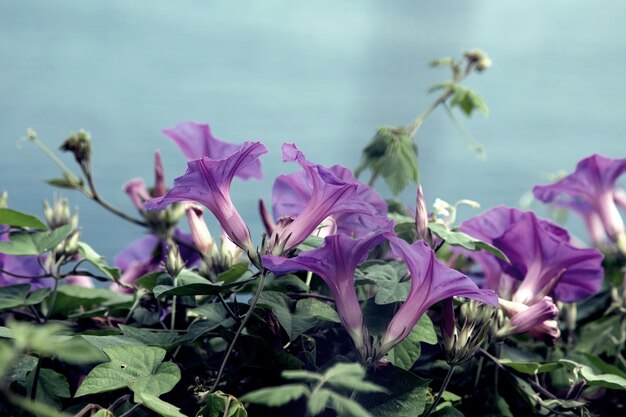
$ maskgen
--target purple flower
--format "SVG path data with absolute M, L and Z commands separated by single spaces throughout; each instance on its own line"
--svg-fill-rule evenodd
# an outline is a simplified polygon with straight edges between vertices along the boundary
M 305 169 L 289 174 L 284 174 L 277 177 L 273 184 L 272 197 L 272 206 L 275 219 L 287 216 L 296 217 L 305 210 L 314 193 L 315 183 L 310 171 Z M 388 209 L 387 205 L 374 189 L 357 180 L 349 169 L 339 165 L 334 165 L 326 170 L 344 182 L 356 185 L 356 194 L 360 200 L 372 206 L 374 210 L 374 216 L 386 217 Z M 339 233 L 344 233 L 354 237 L 365 235 L 371 230 L 371 218 L 372 214 L 359 212 L 338 212 L 332 215 Z M 302 159 L 308 163 L 302 154 Z
M 542 299 L 530 305 L 530 306 L 520 302 L 510 301 L 502 299 L 499 300 L 499 305 L 510 320 L 510 322 L 502 328 L 498 330 L 498 335 L 503 336 L 510 334 L 516 334 L 527 333 L 535 338 L 544 340 L 550 345 L 554 345 L 555 341 L 560 337 L 560 331 L 556 319 L 559 312 L 557 307 L 551 298 L 546 296 Z
M 163 197 L 150 200 L 143 205 L 146 210 L 161 210 L 173 203 L 183 201 L 194 201 L 205 205 L 215 216 L 220 224 L 231 240 L 245 251 L 250 253 L 254 251 L 249 230 L 231 200 L 230 195 L 230 186 L 235 175 L 258 162 L 259 156 L 267 152 L 265 146 L 258 142 L 245 142 L 237 151 L 222 159 L 212 159 L 206 156 L 201 159 L 189 161 L 186 173 L 182 176 L 175 179 L 173 188 Z
M 273 254 L 282 254 L 299 245 L 319 226 L 326 217 L 349 213 L 354 214 L 362 214 L 368 216 L 367 222 L 369 227 L 376 226 L 378 214 L 375 207 L 359 197 L 359 185 L 354 181 L 347 181 L 338 177 L 333 171 L 320 165 L 309 162 L 301 151 L 293 144 L 282 145 L 283 162 L 295 161 L 302 167 L 306 180 L 299 174 L 286 181 L 284 176 L 274 189 L 275 193 L 289 192 L 292 196 L 288 200 L 292 203 L 279 203 L 279 213 L 286 213 L 279 219 L 270 242 L 270 249 Z M 339 227 L 340 222 L 335 220 Z
M 7 273 L 0 271 L 0 287 L 4 286 L 20 284 L 30 284 L 32 289 L 52 287 L 55 281 L 51 278 L 41 278 L 29 279 L 17 277 L 15 275 L 31 277 L 48 275 L 40 263 L 37 256 L 23 256 L 0 253 L 0 270 L 7 271 Z M 8 226 L 0 225 L 0 241 L 9 241 Z M 40 262 L 44 263 L 45 259 L 43 257 Z
M 607 235 L 613 240 L 622 245 L 626 245 L 626 237 L 624 223 L 616 205 L 616 196 L 619 191 L 616 187 L 616 182 L 620 176 L 626 172 L 626 159 L 611 159 L 596 154 L 580 161 L 577 165 L 575 172 L 549 185 L 543 185 L 535 186 L 533 190 L 535 197 L 544 202 L 572 208 L 580 207 L 582 201 L 589 205 L 601 220 Z
M 463 274 L 447 267 L 437 260 L 434 252 L 424 241 L 419 241 L 411 245 L 405 241 L 392 234 L 388 234 L 388 239 L 393 251 L 403 259 L 409 270 L 411 277 L 411 286 L 407 298 L 389 324 L 377 354 L 381 356 L 406 337 L 411 331 L 419 319 L 433 304 L 450 297 L 459 296 L 474 299 L 492 305 L 497 305 L 497 296 L 492 290 L 480 290 L 471 279 Z
M 580 300 L 599 291 L 603 278 L 602 255 L 597 249 L 577 248 L 571 244 L 569 235 L 566 230 L 548 221 L 537 218 L 534 213 L 506 207 L 499 206 L 461 224 L 460 230 L 495 246 L 506 254 L 511 263 L 507 264 L 484 252 L 469 255 L 478 261 L 485 270 L 488 285 L 497 290 L 504 297 L 511 296 L 496 285 L 505 274 L 522 281 L 516 290 L 514 301 L 529 304 L 551 294 L 558 300 L 569 302 Z M 495 264 L 500 266 L 500 272 Z
M 209 124 L 200 124 L 189 121 L 180 123 L 172 128 L 161 130 L 165 135 L 174 140 L 189 161 L 197 160 L 206 157 L 215 160 L 223 159 L 240 150 L 242 145 L 233 144 L 219 140 L 212 136 Z M 259 180 L 262 176 L 261 169 L 261 164 L 259 160 L 254 160 L 247 166 L 241 168 L 235 175 L 243 179 L 255 178 Z
M 167 255 L 168 242 L 153 235 L 146 235 L 133 242 L 119 253 L 114 260 L 115 264 L 122 272 L 120 279 L 121 282 L 130 286 L 138 279 L 150 273 L 163 270 L 163 265 Z M 198 252 L 193 249 L 193 242 L 190 236 L 175 229 L 173 236 L 174 240 L 182 243 L 180 246 L 181 256 L 185 262 L 186 266 L 190 267 L 199 259 Z M 114 283 L 110 285 L 113 291 L 124 293 L 133 293 L 132 288 L 126 288 Z
M 370 250 L 385 240 L 385 234 L 393 229 L 393 222 L 387 221 L 382 227 L 359 239 L 353 239 L 343 233 L 326 237 L 323 246 L 317 249 L 301 253 L 293 258 L 287 258 L 271 255 L 263 256 L 262 260 L 263 266 L 276 274 L 282 274 L 293 271 L 300 270 L 310 271 L 320 276 L 331 290 L 341 322 L 352 338 L 357 348 L 365 359 L 369 358 L 369 338 L 354 285 L 354 276 L 357 266 L 365 260 Z

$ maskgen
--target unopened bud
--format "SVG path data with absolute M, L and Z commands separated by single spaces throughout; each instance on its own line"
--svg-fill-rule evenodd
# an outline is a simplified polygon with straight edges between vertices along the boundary
M 164 195 L 167 191 L 164 178 L 164 172 L 160 152 L 157 150 L 155 153 L 155 183 L 152 194 L 153 197 L 160 197 Z
M 190 229 L 192 239 L 198 251 L 206 257 L 210 257 L 212 253 L 214 242 L 206 224 L 202 218 L 203 209 L 194 205 L 189 205 L 186 209 L 186 214 Z
M 66 238 L 65 243 L 64 251 L 66 255 L 70 256 L 74 254 L 78 251 L 78 244 L 80 236 L 80 230 L 76 229 Z
M 6 191 L 2 191 L 4 192 L 0 193 L 0 208 L 6 208 L 7 206 L 8 195 Z
M 171 277 L 176 278 L 184 268 L 185 264 L 180 254 L 180 250 L 176 244 L 172 244 L 169 248 L 166 260 L 166 270 Z
M 65 142 L 61 146 L 59 150 L 73 153 L 76 161 L 81 165 L 86 166 L 89 164 L 91 156 L 91 136 L 83 129 L 67 138 Z
M 70 209 L 68 200 L 65 198 L 55 198 L 51 206 L 46 200 L 43 207 L 44 216 L 48 225 L 52 230 L 69 224 L 76 228 L 78 224 L 78 213 L 76 209 L 73 214 Z
M 468 301 L 461 305 L 459 317 L 455 320 L 452 298 L 444 300 L 442 315 L 442 326 L 443 348 L 447 355 L 447 360 L 449 364 L 459 364 L 472 358 L 488 336 L 494 311 L 492 307 L 473 300 Z
M 427 244 L 432 245 L 432 236 L 428 226 L 429 219 L 425 201 L 421 185 L 418 185 L 417 193 L 416 206 L 416 213 L 415 220 L 417 235 L 418 240 L 424 240 Z

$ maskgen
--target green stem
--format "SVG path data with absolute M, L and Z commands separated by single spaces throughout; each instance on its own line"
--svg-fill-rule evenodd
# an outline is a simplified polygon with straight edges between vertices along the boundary
M 450 381 L 456 367 L 456 365 L 450 365 L 450 366 L 441 387 L 438 393 L 433 402 L 423 416 L 424 417 L 428 417 L 434 409 L 441 399 L 443 394 L 445 391 Z
M 216 379 L 209 392 L 212 393 L 216 390 L 219 384 L 227 363 L 234 349 L 235 344 L 243 331 L 249 320 L 252 316 L 257 303 L 265 285 L 267 277 L 267 271 L 262 271 L 257 289 L 251 301 L 250 306 L 246 314 L 242 320 L 227 350 L 217 375 Z
M 65 176 L 67 176 L 70 181 L 78 183 L 80 182 L 80 180 L 63 161 L 58 158 L 48 147 L 35 136 L 30 139 L 37 147 L 57 165 L 63 172 Z

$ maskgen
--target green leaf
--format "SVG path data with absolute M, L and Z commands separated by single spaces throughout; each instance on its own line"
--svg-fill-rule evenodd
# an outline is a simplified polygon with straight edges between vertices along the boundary
M 274 277 L 271 281 L 266 287 L 266 289 L 271 291 L 288 292 L 297 292 L 304 293 L 309 291 L 309 288 L 303 280 L 299 277 L 293 274 L 288 274 L 278 277 Z
M 309 382 L 319 382 L 324 378 L 319 374 L 304 370 L 292 370 L 290 371 L 283 371 L 281 374 L 282 377 L 289 380 L 301 380 Z
M 140 393 L 158 396 L 168 392 L 177 384 L 181 377 L 180 370 L 174 362 L 162 362 L 167 351 L 157 347 L 135 346 L 128 346 L 118 346 L 104 349 L 105 354 L 110 358 L 110 362 L 96 366 L 83 381 L 74 397 L 116 390 L 125 387 L 131 389 L 135 394 Z
M 31 215 L 7 208 L 0 208 L 0 224 L 5 225 L 16 227 L 27 228 L 25 227 L 42 230 L 48 230 L 47 226 L 40 220 L 36 216 Z
M 339 417 L 374 417 L 368 411 L 355 401 L 340 395 L 329 390 L 328 393 L 332 407 L 336 410 Z
M 246 278 L 250 278 L 251 274 L 249 270 L 249 264 L 246 262 L 240 262 L 235 264 L 229 269 L 221 273 L 217 276 L 217 281 L 225 284 L 229 284 L 235 282 L 240 279 L 247 275 Z
M 77 242 L 79 253 L 82 258 L 93 265 L 107 277 L 113 279 L 119 279 L 120 275 L 120 271 L 118 268 L 110 267 L 104 258 L 95 251 L 91 246 L 84 242 Z
M 188 330 L 186 339 L 191 342 L 221 326 L 227 328 L 232 326 L 235 324 L 235 320 L 229 316 L 224 306 L 217 303 L 207 304 L 189 311 L 191 312 L 205 318 L 192 323 Z
M 252 281 L 257 278 L 247 278 L 228 283 L 213 283 L 189 270 L 184 269 L 177 278 L 178 286 L 164 285 L 158 285 L 153 288 L 154 296 L 161 298 L 170 295 L 184 296 L 207 295 L 214 295 L 229 289 L 242 286 Z
M 30 399 L 12 394 L 12 393 L 7 392 L 6 395 L 10 402 L 27 411 L 33 414 L 38 417 L 72 417 L 72 415 L 58 411 L 54 408 L 46 404 L 39 402 L 30 400 Z
M 278 407 L 300 398 L 310 393 L 308 386 L 301 384 L 287 384 L 281 386 L 265 388 L 248 393 L 240 398 L 241 402 L 248 402 L 265 405 L 271 407 Z
M 21 355 L 19 359 L 14 364 L 7 374 L 5 376 L 6 380 L 10 382 L 20 382 L 26 384 L 28 375 L 35 370 L 39 359 L 35 357 L 28 355 Z
M 359 396 L 360 401 L 374 416 L 385 417 L 411 417 L 418 416 L 424 411 L 428 386 L 428 380 L 420 378 L 409 372 L 390 364 L 374 371 L 369 379 L 381 386 L 387 388 L 389 394 L 368 394 L 363 396 Z
M 118 327 L 122 330 L 124 337 L 130 338 L 139 341 L 145 345 L 161 347 L 165 348 L 170 347 L 175 344 L 175 343 L 178 338 L 178 333 L 173 331 L 171 332 L 158 331 L 156 332 L 136 327 L 119 324 Z
M 553 362 L 549 363 L 529 362 L 518 362 L 505 358 L 501 358 L 500 361 L 502 364 L 524 374 L 528 374 L 532 375 L 542 373 L 550 372 L 561 367 L 562 364 Z
M 120 294 L 104 288 L 90 288 L 72 285 L 63 285 L 58 288 L 57 296 L 53 310 L 53 314 L 60 314 L 67 315 L 77 310 L 88 310 L 95 307 L 131 307 L 133 300 L 132 295 Z
M 181 413 L 180 409 L 171 404 L 160 399 L 156 396 L 143 392 L 139 392 L 135 394 L 135 399 L 151 410 L 157 413 L 163 417 L 187 417 L 186 415 Z
M 428 315 L 424 314 L 417 323 L 407 337 L 394 347 L 387 355 L 388 360 L 398 367 L 405 370 L 409 370 L 420 356 L 422 342 L 432 345 L 437 344 L 437 337 L 433 324 Z
M 618 373 L 610 372 L 612 373 L 605 373 L 607 368 L 603 366 L 604 370 L 594 369 L 594 367 L 586 365 L 565 359 L 561 359 L 560 362 L 570 366 L 576 375 L 577 372 L 585 381 L 589 386 L 597 386 L 619 390 L 626 390 L 626 379 L 621 371 Z
M 291 312 L 291 299 L 283 293 L 272 291 L 265 291 L 261 293 L 258 302 L 258 306 L 263 306 L 270 309 L 285 330 L 290 339 L 293 340 L 299 335 L 317 325 L 317 320 L 313 317 Z
M 146 275 L 138 279 L 135 283 L 137 285 L 147 289 L 151 291 L 159 284 L 161 280 L 167 279 L 171 283 L 171 277 L 166 273 L 158 271 Z
M 197 417 L 247 417 L 248 414 L 243 405 L 238 399 L 231 395 L 226 394 L 219 390 L 206 397 L 205 406 L 198 412 Z
M 72 230 L 72 225 L 66 225 L 50 231 L 34 232 L 35 233 L 23 232 L 14 233 L 10 234 L 10 241 L 6 242 L 0 242 L 0 253 L 15 255 L 37 255 L 46 252 L 55 247 L 65 239 Z
M 43 288 L 29 293 L 30 288 L 30 284 L 17 284 L 15 285 L 11 285 L 0 287 L 0 311 L 4 310 L 13 309 L 19 307 L 38 304 L 50 294 L 51 290 L 48 288 Z
M 417 183 L 419 179 L 417 155 L 417 148 L 405 129 L 387 126 L 380 127 L 375 136 L 363 151 L 363 157 L 359 167 L 354 171 L 357 178 L 363 170 L 369 167 L 372 172 L 372 177 L 382 176 L 394 194 L 397 195 L 407 186 L 410 181 Z
M 307 405 L 308 415 L 312 417 L 318 415 L 327 408 L 331 394 L 329 390 L 322 388 L 313 391 L 307 401 Z
M 448 230 L 445 225 L 433 222 L 428 224 L 428 228 L 435 234 L 444 240 L 450 245 L 455 246 L 459 246 L 472 251 L 484 250 L 498 257 L 506 262 L 510 262 L 506 255 L 494 246 L 456 230 Z
M 450 86 L 453 90 L 453 95 L 450 103 L 450 107 L 457 107 L 463 111 L 468 117 L 471 116 L 474 110 L 478 110 L 486 117 L 488 116 L 489 112 L 488 108 L 484 100 L 474 91 L 464 86 L 458 84 L 454 84 Z
M 404 263 L 394 261 L 386 263 L 374 263 L 367 266 L 362 270 L 363 274 L 357 278 L 357 282 L 361 280 L 366 280 L 375 284 L 378 288 L 375 298 L 375 303 L 381 305 L 405 301 L 408 295 L 410 286 L 410 281 L 406 280 L 402 281 L 407 275 L 407 270 Z
M 61 398 L 71 398 L 68 382 L 64 376 L 50 369 L 42 368 L 40 371 L 37 383 L 36 400 L 52 406 L 59 407 Z M 35 372 L 30 372 L 27 385 L 28 389 L 27 391 L 29 396 L 30 396 L 32 386 Z
M 298 246 L 298 250 L 302 252 L 309 251 L 315 249 L 316 249 L 322 246 L 324 242 L 324 239 L 318 236 L 310 235 L 312 236 L 306 237 L 308 238 Z
M 306 298 L 297 301 L 295 311 L 296 315 L 313 317 L 319 320 L 327 321 L 336 323 L 340 323 L 341 321 L 335 309 L 327 303 L 311 298 Z

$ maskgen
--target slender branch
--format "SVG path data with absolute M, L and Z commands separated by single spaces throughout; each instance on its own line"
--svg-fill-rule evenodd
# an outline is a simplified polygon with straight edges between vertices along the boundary
M 30 276 L 18 274 L 2 269 L 0 269 L 0 273 L 10 275 L 13 277 L 23 279 L 35 279 L 46 278 L 50 278 L 50 275 L 37 275 L 33 276 L 29 275 Z
M 265 285 L 268 273 L 264 270 L 261 274 L 259 283 L 255 294 L 251 301 L 249 309 L 240 324 L 227 350 L 217 375 L 216 379 L 209 392 L 212 393 L 216 390 L 219 384 L 227 363 L 234 349 L 235 345 L 249 320 L 252 316 L 257 303 Z
M 443 394 L 445 391 L 450 381 L 456 367 L 455 365 L 450 365 L 441 387 L 438 393 L 433 402 L 423 416 L 424 417 L 428 417 L 434 409 L 441 399 Z

